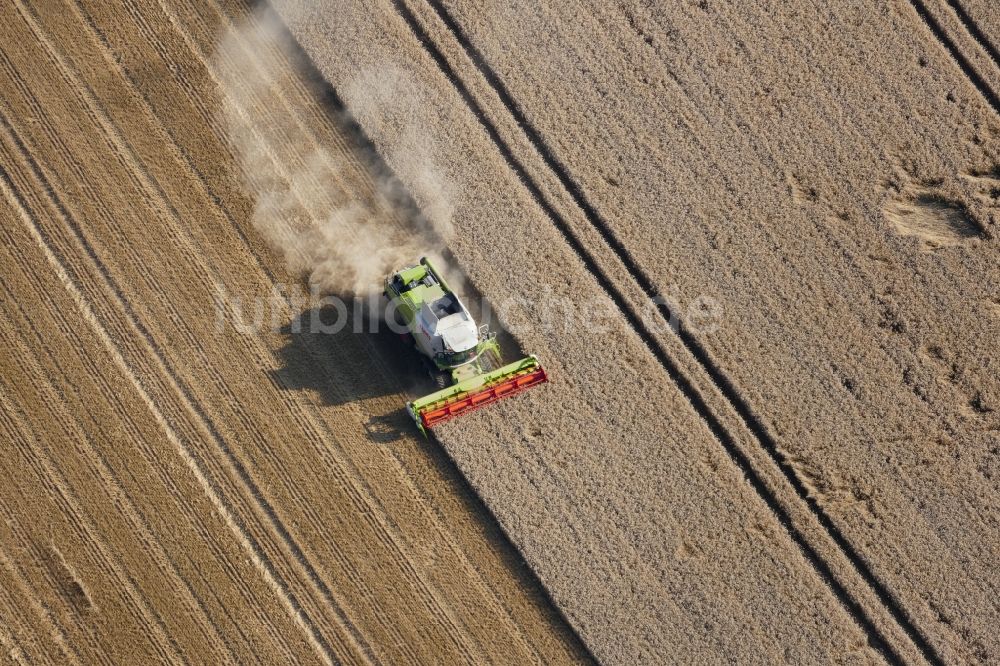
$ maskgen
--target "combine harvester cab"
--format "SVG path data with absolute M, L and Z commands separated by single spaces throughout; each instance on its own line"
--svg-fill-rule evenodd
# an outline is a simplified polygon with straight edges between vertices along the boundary
M 453 418 L 547 381 L 547 373 L 534 355 L 503 366 L 499 344 L 486 325 L 479 327 L 456 293 L 451 290 L 426 256 L 416 265 L 395 272 L 385 280 L 385 294 L 412 336 L 415 348 L 427 359 L 433 375 L 446 387 L 407 404 L 407 410 L 422 432 Z

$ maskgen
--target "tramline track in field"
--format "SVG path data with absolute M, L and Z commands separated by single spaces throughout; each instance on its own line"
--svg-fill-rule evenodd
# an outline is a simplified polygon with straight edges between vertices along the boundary
M 766 486 L 724 425 L 714 414 L 694 384 L 668 355 L 620 290 L 607 276 L 594 256 L 553 206 L 464 82 L 403 0 L 393 0 L 396 9 L 486 130 L 511 168 L 591 271 L 713 432 L 735 463 L 743 470 L 759 494 L 836 595 L 889 658 L 895 660 L 900 658 L 863 609 L 837 579 L 829 565 L 795 526 L 781 503 Z M 929 662 L 940 663 L 940 657 L 901 604 L 873 572 L 866 561 L 807 490 L 793 468 L 778 451 L 777 443 L 740 393 L 696 338 L 682 326 L 676 331 L 684 345 L 755 437 L 759 445 L 781 472 L 786 481 L 875 596 Z M 625 266 L 647 298 L 660 302 L 651 280 L 632 258 L 518 106 L 502 82 L 439 0 L 426 0 L 492 88 L 543 161 L 555 175 L 614 256 Z M 664 321 L 671 321 L 672 314 L 667 306 L 657 304 Z

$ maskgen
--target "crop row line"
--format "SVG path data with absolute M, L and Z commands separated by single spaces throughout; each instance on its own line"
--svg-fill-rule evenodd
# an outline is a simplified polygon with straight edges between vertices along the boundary
M 81 308 L 85 308 L 85 318 L 105 344 L 173 444 L 197 477 L 214 506 L 218 509 L 276 592 L 285 602 L 293 619 L 297 621 L 320 654 L 329 662 L 337 662 L 332 649 L 301 605 L 264 550 L 251 533 L 222 490 L 211 478 L 197 457 L 177 434 L 130 366 L 108 333 L 104 323 L 98 319 L 59 255 L 32 218 L 27 218 L 33 232 L 37 232 L 40 245 L 51 257 L 54 267 L 66 273 L 65 284 Z M 249 495 L 258 503 L 265 502 L 261 508 L 271 521 L 275 510 L 266 501 L 243 466 L 233 455 L 228 446 L 221 443 L 221 433 L 193 399 L 186 387 L 178 384 L 179 379 L 166 364 L 162 351 L 127 301 L 94 248 L 81 233 L 79 224 L 60 199 L 54 188 L 6 118 L 0 115 L 0 120 L 38 182 L 42 184 L 47 197 L 72 233 L 77 243 L 100 273 L 102 280 L 132 324 L 144 340 L 178 395 L 220 446 L 242 482 L 250 485 Z M 24 199 L 8 180 L 7 185 L 22 206 Z
M 603 271 L 594 255 L 573 232 L 569 224 L 550 202 L 443 54 L 402 0 L 392 0 L 397 11 L 485 129 L 510 167 L 619 309 L 726 451 L 844 607 L 869 636 L 873 645 L 891 661 L 900 662 L 901 658 L 859 603 L 851 595 L 833 573 L 829 565 L 792 521 L 787 510 L 769 488 L 699 391 L 663 348 L 621 291 Z M 676 331 L 681 341 L 735 411 L 798 496 L 884 606 L 929 662 L 940 663 L 940 658 L 897 600 L 872 571 L 866 562 L 808 491 L 791 466 L 778 451 L 778 446 L 765 425 L 699 341 L 682 326 Z M 439 0 L 426 0 L 491 87 L 539 155 L 607 246 L 629 271 L 645 295 L 656 303 L 660 315 L 669 322 L 672 315 L 668 306 L 660 303 L 658 292 L 648 274 L 633 258 L 546 143 L 538 131 L 519 109 L 508 89 L 464 31 Z
M 155 544 L 156 556 L 162 567 L 177 579 L 206 618 L 228 650 L 232 653 L 229 643 L 208 611 L 208 605 L 195 590 L 191 582 L 182 574 L 163 541 L 155 535 L 155 531 L 135 499 L 135 493 L 127 488 L 122 476 L 115 471 L 116 465 L 107 454 L 91 443 L 89 436 L 81 436 L 96 471 L 123 501 L 123 514 L 133 521 L 148 552 L 153 553 Z M 73 335 L 68 334 L 72 329 L 67 313 L 60 308 L 41 282 L 34 285 L 34 293 L 39 302 L 46 302 L 50 305 L 55 325 L 66 334 L 68 344 L 76 351 L 82 364 L 89 372 L 101 395 L 117 410 L 129 435 L 149 461 L 156 460 L 156 455 L 146 440 L 132 410 L 127 408 L 121 397 L 121 393 L 114 390 L 106 373 L 98 372 L 98 360 L 87 354 L 85 346 Z M 182 509 L 191 518 L 204 542 L 237 584 L 249 602 L 254 601 L 251 591 L 244 585 L 243 578 L 226 558 L 207 529 L 199 520 L 198 513 L 185 495 L 176 484 L 176 478 L 157 468 L 157 477 Z M 29 322 L 27 329 L 33 335 L 38 348 L 48 349 L 44 341 L 44 333 L 30 318 L 20 305 L 15 305 L 24 320 Z M 52 379 L 44 375 L 41 358 L 36 358 L 31 372 L 36 376 L 45 378 L 38 383 L 45 386 L 50 393 L 57 391 Z M 88 432 L 84 422 L 59 405 L 55 409 L 63 420 L 72 421 L 79 433 Z M 246 634 L 223 604 L 221 612 L 245 641 Z M 19 353 L 29 356 L 33 354 L 30 343 Z M 31 270 L 25 263 L 21 268 L 26 278 Z M 59 363 L 49 350 L 50 361 L 60 367 Z M 211 592 L 211 596 L 218 602 L 218 596 Z M 207 583 L 199 570 L 199 578 Z M 260 613 L 259 618 L 263 621 L 264 615 Z

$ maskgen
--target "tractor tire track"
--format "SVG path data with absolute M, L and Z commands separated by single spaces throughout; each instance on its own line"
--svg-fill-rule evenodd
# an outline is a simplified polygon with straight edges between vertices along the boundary
M 462 95 L 464 101 L 472 107 L 474 113 L 486 129 L 491 138 L 498 145 L 503 156 L 531 193 L 536 201 L 547 215 L 556 222 L 557 226 L 571 245 L 578 253 L 593 273 L 601 286 L 609 293 L 631 322 L 647 345 L 662 363 L 664 360 L 648 330 L 644 330 L 634 305 L 630 305 L 625 298 L 615 298 L 622 295 L 616 291 L 612 281 L 603 270 L 596 267 L 597 263 L 592 256 L 588 256 L 583 244 L 566 228 L 559 225 L 560 216 L 541 193 L 541 189 L 528 177 L 525 170 L 518 164 L 511 163 L 516 160 L 493 126 L 487 122 L 479 112 L 477 105 L 470 97 L 465 94 L 464 86 L 454 78 L 448 76 L 451 83 L 457 87 Z M 783 520 L 784 514 L 780 513 L 776 504 L 767 504 L 775 513 L 779 513 L 778 518 L 787 529 L 789 525 L 788 520 Z M 793 533 L 796 543 L 804 550 L 808 560 L 811 553 L 807 543 L 797 539 L 797 534 Z M 743 467 L 744 472 L 750 478 L 756 489 L 760 492 L 759 479 L 746 471 L 747 467 Z M 712 429 L 717 438 L 722 439 L 722 435 L 719 431 Z M 431 54 L 439 65 L 443 64 L 437 58 L 432 49 Z M 420 41 L 427 49 L 430 39 Z M 673 378 L 676 383 L 682 375 L 674 374 Z M 725 447 L 728 453 L 732 454 L 728 447 Z M 834 586 L 834 593 L 839 590 Z M 664 319 L 669 317 L 665 314 Z
M 969 33 L 982 48 L 990 57 L 995 65 L 1000 69 L 1000 49 L 988 35 L 980 28 L 978 24 L 967 11 L 959 0 L 946 0 L 949 7 L 953 10 Z
M 807 216 L 812 220 L 818 235 L 817 240 L 830 248 L 833 255 L 845 257 L 850 274 L 862 278 L 856 281 L 845 279 L 840 281 L 843 288 L 832 290 L 828 297 L 845 299 L 847 303 L 859 302 L 871 296 L 858 289 L 853 295 L 846 295 L 843 290 L 866 284 L 876 284 L 878 279 L 877 271 L 867 270 L 857 262 L 857 256 L 865 256 L 865 250 L 871 247 L 854 247 L 854 254 L 820 220 L 813 216 Z M 916 626 L 921 626 L 925 634 L 935 625 L 942 631 L 949 632 L 950 628 L 940 621 L 940 616 L 924 605 L 901 602 L 901 606 L 908 606 L 907 611 L 911 616 L 911 622 Z M 859 121 L 857 114 L 851 114 L 851 105 L 843 90 L 831 85 L 828 78 L 820 70 L 813 73 L 817 83 L 816 88 L 825 89 L 835 104 L 842 106 L 845 117 L 853 115 L 852 120 Z M 753 55 L 747 47 L 745 40 L 753 38 L 741 34 L 739 22 L 725 21 L 717 14 L 714 19 L 720 22 L 723 33 L 744 52 L 747 61 L 754 62 Z M 783 169 L 779 155 L 770 154 L 757 142 L 746 146 L 745 151 L 756 154 L 762 166 L 761 172 L 781 173 Z M 900 357 L 899 348 L 894 346 L 890 338 L 878 339 L 878 345 L 890 365 L 902 376 L 907 372 L 908 363 Z M 969 562 L 963 554 L 971 546 L 949 543 L 947 539 L 941 539 L 935 534 L 934 538 L 940 542 L 942 548 L 954 555 L 955 562 L 959 562 L 973 570 L 978 569 L 976 560 Z M 695 67 L 706 87 L 721 100 L 726 99 L 723 91 L 710 85 L 707 72 L 701 67 Z M 878 133 L 876 129 L 862 125 L 857 131 L 857 143 L 865 144 L 864 136 L 870 136 Z M 982 481 L 983 502 L 987 501 L 990 483 L 979 470 L 974 470 L 973 475 Z M 883 147 L 873 151 L 872 155 L 863 159 L 892 161 Z M 865 326 L 863 315 L 854 308 L 848 307 L 847 316 L 853 316 L 860 330 Z M 713 131 L 708 125 L 690 128 L 696 142 L 699 135 L 710 135 Z M 803 272 L 797 266 L 790 266 L 797 280 L 804 284 L 810 282 L 809 275 Z M 706 123 L 710 112 L 705 110 L 704 105 L 699 109 L 697 100 L 692 96 L 691 101 L 695 111 L 701 114 Z M 777 248 L 782 243 L 781 239 L 771 233 L 768 228 L 760 230 Z M 637 30 L 636 20 L 625 7 L 620 7 L 633 31 Z M 661 31 L 655 37 L 657 45 L 669 39 Z M 978 573 L 970 573 L 971 576 L 981 575 L 988 580 L 986 567 L 982 567 Z M 907 592 L 900 586 L 894 594 L 898 598 L 903 598 Z M 661 61 L 666 72 L 671 74 L 665 55 Z M 974 281 L 982 278 L 967 271 L 968 279 Z M 663 109 L 666 116 L 674 113 L 664 102 Z M 765 76 L 768 65 L 761 62 L 761 74 Z M 929 309 L 935 306 L 928 300 L 924 300 L 923 306 Z M 741 134 L 739 127 L 734 125 L 733 135 L 737 137 Z M 685 43 L 684 49 L 697 50 L 697 46 Z M 989 604 L 990 596 L 987 592 L 981 603 Z M 751 120 L 749 116 L 743 115 L 743 122 L 750 124 Z M 717 113 L 716 122 L 721 118 L 728 118 L 725 114 Z M 894 109 L 901 113 L 905 110 L 902 104 Z M 763 302 L 767 302 L 768 293 L 760 295 Z M 819 287 L 826 286 L 821 282 L 813 282 L 814 286 Z M 643 21 L 647 25 L 652 22 L 647 15 Z M 718 163 L 718 171 L 725 172 L 724 166 Z M 845 26 L 837 24 L 836 30 L 844 30 Z M 876 433 L 869 431 L 868 436 L 876 438 Z M 640 30 L 637 34 L 640 38 L 646 34 Z M 947 418 L 947 414 L 941 413 L 942 420 Z M 793 54 L 798 50 L 793 48 L 788 51 Z M 913 520 L 920 520 L 920 516 L 914 515 Z M 708 152 L 709 146 L 703 146 L 704 151 Z M 707 178 L 709 174 L 702 174 L 702 178 Z M 886 470 L 886 474 L 892 474 L 892 470 Z M 847 322 L 846 318 L 842 316 L 841 321 Z M 815 208 L 823 208 L 821 203 Z M 788 59 L 796 57 L 789 54 Z M 731 108 L 727 108 L 727 112 L 731 112 Z M 964 270 L 961 266 L 956 270 Z M 757 70 L 751 70 L 755 75 Z M 939 654 L 942 659 L 947 658 Z M 982 509 L 986 509 L 985 503 Z
M 980 74 L 976 67 L 962 51 L 928 7 L 924 0 L 906 0 L 934 37 L 941 45 L 966 77 L 996 114 L 1000 116 L 1000 96 Z M 976 28 L 976 32 L 969 32 L 980 43 L 995 62 L 997 61 L 995 50 L 991 48 L 988 41 L 984 43 L 976 34 L 982 35 Z M 961 17 L 966 15 L 959 5 L 956 11 L 963 23 L 967 22 Z M 949 6 L 955 9 L 956 5 L 953 1 L 949 0 Z M 970 20 L 966 27 L 976 24 Z

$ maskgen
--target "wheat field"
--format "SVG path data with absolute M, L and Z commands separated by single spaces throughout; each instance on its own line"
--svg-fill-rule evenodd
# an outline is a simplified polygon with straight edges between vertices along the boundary
M 1000 228 L 1000 11 L 985 0 L 750 2 L 375 0 L 9 1 L 0 12 L 0 288 L 0 465 L 0 658 L 16 663 L 991 663 L 1000 660 L 1000 491 Z M 507 348 L 542 358 L 550 383 L 420 435 L 401 407 L 426 390 L 419 361 L 389 332 L 309 330 L 338 312 L 304 294 L 360 295 L 390 269 L 427 252 L 447 263 L 455 285 L 493 307 Z

